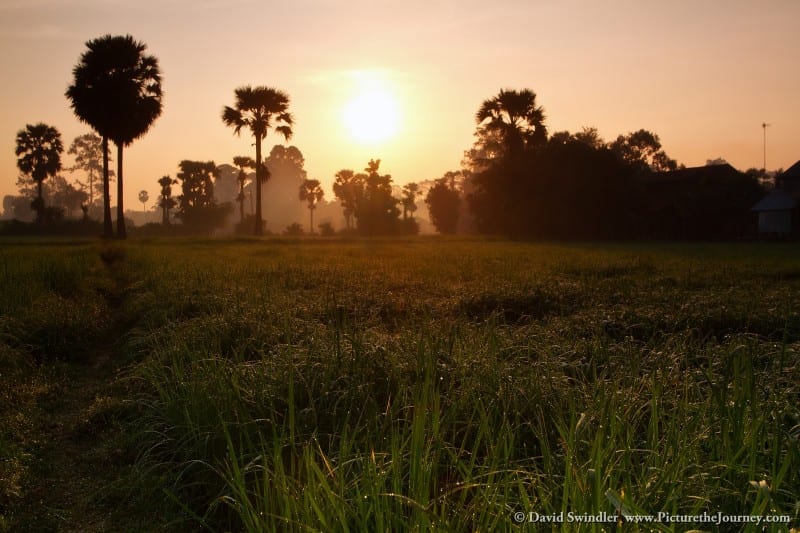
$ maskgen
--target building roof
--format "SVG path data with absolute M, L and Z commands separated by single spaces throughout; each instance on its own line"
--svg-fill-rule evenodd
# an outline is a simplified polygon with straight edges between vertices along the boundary
M 774 211 L 781 211 L 794 209 L 797 205 L 797 201 L 787 193 L 781 190 L 776 189 L 771 192 L 750 209 L 753 211 L 757 212 Z
M 800 179 L 800 160 L 783 172 L 780 176 L 783 179 L 790 179 L 794 180 L 796 179 Z
M 727 179 L 741 174 L 728 163 L 717 165 L 709 165 L 697 167 L 685 168 L 673 171 L 653 173 L 645 178 L 646 183 L 652 184 L 691 181 L 698 181 L 702 179 Z

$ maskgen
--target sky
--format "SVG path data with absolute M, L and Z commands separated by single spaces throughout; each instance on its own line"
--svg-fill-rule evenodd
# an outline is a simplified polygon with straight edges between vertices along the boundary
M 27 124 L 44 122 L 60 130 L 66 148 L 75 137 L 91 130 L 75 118 L 64 95 L 86 41 L 107 34 L 129 34 L 148 45 L 148 52 L 158 58 L 163 76 L 163 113 L 144 136 L 125 151 L 125 206 L 135 210 L 140 189 L 157 196 L 159 177 L 175 175 L 183 158 L 229 164 L 235 155 L 255 155 L 250 136 L 237 137 L 220 119 L 223 107 L 234 103 L 234 89 L 244 85 L 275 87 L 289 93 L 294 121 L 292 143 L 302 151 L 309 177 L 321 180 L 329 200 L 334 173 L 343 168 L 362 170 L 371 158 L 382 159 L 381 170 L 392 175 L 397 184 L 432 179 L 459 168 L 464 152 L 473 144 L 477 109 L 502 88 L 535 90 L 550 132 L 595 127 L 606 140 L 644 127 L 658 135 L 667 154 L 689 167 L 722 157 L 740 170 L 763 166 L 765 130 L 767 169 L 786 168 L 800 159 L 800 31 L 800 0 L 493 0 L 295 0 L 280 2 L 245 0 L 0 0 L 0 196 L 16 193 L 15 134 Z M 382 134 L 366 135 L 352 124 L 371 120 Z M 270 135 L 265 142 L 265 152 L 284 139 Z

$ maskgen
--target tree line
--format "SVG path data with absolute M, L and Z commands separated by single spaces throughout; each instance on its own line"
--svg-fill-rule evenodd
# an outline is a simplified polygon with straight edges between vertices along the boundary
M 417 199 L 423 196 L 430 220 L 439 233 L 476 232 L 526 238 L 587 239 L 666 237 L 684 237 L 669 224 L 686 227 L 707 222 L 709 206 L 717 205 L 722 216 L 744 219 L 747 208 L 765 189 L 752 169 L 738 178 L 712 184 L 671 199 L 672 218 L 662 216 L 649 184 L 682 167 L 663 150 L 658 135 L 642 128 L 606 143 L 593 127 L 577 132 L 548 132 L 544 112 L 532 90 L 503 90 L 480 104 L 475 116 L 475 144 L 465 152 L 462 168 L 431 181 L 406 184 L 401 191 L 380 167 L 380 159 L 371 159 L 361 173 L 345 168 L 334 175 L 333 192 L 340 204 L 344 222 L 343 232 L 368 236 L 418 233 Z M 75 139 L 68 152 L 75 156 L 75 169 L 86 171 L 87 182 L 71 185 L 59 176 L 63 146 L 58 130 L 45 124 L 28 125 L 17 134 L 16 153 L 22 177 L 18 183 L 23 196 L 33 197 L 30 206 L 40 224 L 64 215 L 57 207 L 46 205 L 46 198 L 71 213 L 80 207 L 86 220 L 102 208 L 103 236 L 114 237 L 110 203 L 111 181 L 116 176 L 117 238 L 126 238 L 123 198 L 123 149 L 147 132 L 162 111 L 161 74 L 157 58 L 146 53 L 147 46 L 129 36 L 105 36 L 89 41 L 75 68 L 66 96 L 77 117 L 95 131 Z M 325 197 L 319 180 L 306 177 L 299 149 L 276 145 L 268 158 L 263 157 L 262 144 L 271 133 L 289 141 L 295 127 L 288 94 L 276 88 L 244 86 L 234 89 L 234 105 L 223 107 L 220 120 L 238 136 L 244 133 L 254 138 L 254 156 L 235 156 L 232 163 L 237 170 L 238 231 L 260 236 L 265 233 L 262 187 L 272 176 L 270 168 L 282 161 L 299 162 L 302 180 L 297 187 L 296 200 L 305 204 L 309 215 L 309 232 L 314 234 L 314 212 Z M 171 226 L 171 210 L 186 229 L 207 234 L 221 227 L 235 210 L 231 202 L 218 203 L 213 190 L 220 171 L 213 162 L 183 160 L 175 179 L 165 175 L 158 180 L 162 226 Z M 255 189 L 255 212 L 245 216 L 245 188 Z M 111 170 L 110 140 L 116 147 L 116 172 Z M 139 197 L 144 207 L 150 196 L 143 190 Z M 173 198 L 172 186 L 179 184 L 182 193 Z M 655 219 L 661 226 L 648 233 Z M 694 197 L 702 197 L 708 205 L 700 205 Z M 298 226 L 286 231 L 298 233 Z

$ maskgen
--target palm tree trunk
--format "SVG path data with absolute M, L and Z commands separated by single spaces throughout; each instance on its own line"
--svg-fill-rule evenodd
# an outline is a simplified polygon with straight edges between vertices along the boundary
M 123 148 L 122 144 L 117 144 L 117 159 L 118 157 L 117 166 L 117 230 L 117 239 L 126 239 L 126 230 L 124 217 L 123 196 Z
M 257 134 L 255 139 L 256 149 L 256 206 L 255 221 L 254 236 L 261 236 L 263 233 L 262 211 L 261 200 L 261 182 L 262 178 L 261 157 L 261 137 Z
M 240 213 L 240 225 L 243 225 L 244 217 L 244 191 L 243 193 L 244 181 L 240 179 L 240 191 L 239 195 Z
M 313 215 L 314 209 L 312 208 L 309 209 L 310 213 L 310 234 L 312 234 L 313 236 L 314 230 L 313 219 Z
M 102 139 L 103 159 L 103 182 L 104 186 L 103 197 L 104 207 L 103 205 L 104 229 L 103 238 L 113 238 L 113 230 L 110 206 L 110 190 L 109 169 L 108 146 L 108 137 L 104 135 Z
M 37 222 L 41 223 L 44 219 L 44 212 L 43 189 L 43 180 L 36 180 L 37 186 L 37 199 L 36 203 L 37 209 L 36 208 L 37 213 L 36 218 Z

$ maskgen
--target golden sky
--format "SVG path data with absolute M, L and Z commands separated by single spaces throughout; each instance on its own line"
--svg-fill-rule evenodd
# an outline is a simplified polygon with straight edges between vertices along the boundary
M 229 163 L 235 155 L 254 155 L 251 137 L 236 137 L 219 119 L 224 105 L 234 105 L 233 89 L 245 84 L 274 86 L 289 93 L 295 121 L 293 143 L 303 152 L 309 177 L 321 180 L 329 200 L 334 173 L 343 168 L 362 169 L 370 158 L 382 158 L 381 168 L 400 183 L 436 178 L 459 166 L 464 151 L 472 145 L 475 113 L 482 102 L 504 88 L 534 90 L 545 111 L 550 132 L 595 126 L 606 140 L 643 127 L 659 134 L 667 154 L 690 167 L 721 156 L 739 169 L 762 166 L 762 123 L 767 121 L 767 168 L 787 167 L 800 159 L 800 0 L 600 0 L 390 0 L 289 0 L 282 2 L 247 0 L 0 0 L 0 196 L 16 193 L 15 135 L 27 123 L 45 122 L 60 129 L 65 145 L 90 129 L 76 120 L 64 95 L 85 42 L 105 34 L 131 34 L 159 59 L 164 79 L 164 112 L 147 134 L 127 149 L 125 159 L 125 206 L 136 210 L 138 190 L 147 189 L 155 199 L 160 176 L 174 173 L 183 158 Z M 381 142 L 366 142 L 352 131 L 352 108 L 361 105 L 382 115 L 388 105 L 394 121 Z M 267 137 L 265 152 L 279 139 Z

